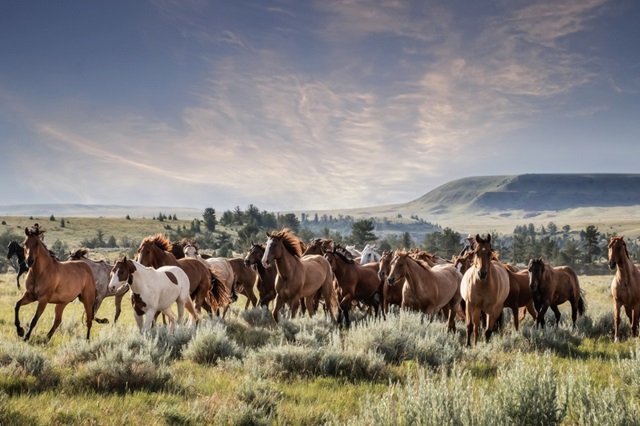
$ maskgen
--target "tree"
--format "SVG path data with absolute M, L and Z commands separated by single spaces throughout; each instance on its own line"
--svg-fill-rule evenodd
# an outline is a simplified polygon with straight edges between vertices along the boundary
M 363 246 L 368 243 L 373 242 L 377 240 L 377 236 L 373 232 L 375 226 L 372 220 L 367 219 L 364 219 L 353 222 L 352 226 L 352 230 L 350 238 L 353 244 L 357 246 Z
M 128 213 L 125 218 L 127 220 L 131 220 L 130 216 Z
M 204 209 L 203 217 L 204 223 L 207 230 L 211 232 L 214 232 L 217 223 L 215 209 L 211 208 L 212 207 L 208 207 Z
M 553 222 L 549 222 L 547 225 L 547 230 L 550 235 L 553 236 L 558 233 L 558 228 L 556 224 Z
M 599 245 L 599 239 L 600 233 L 597 227 L 593 225 L 588 225 L 586 229 L 583 231 L 584 233 L 583 247 L 585 263 L 591 263 L 593 260 L 593 258 L 599 256 L 601 252 L 601 249 Z
M 277 218 L 278 227 L 281 229 L 285 228 L 289 228 L 297 234 L 300 228 L 300 222 L 294 213 L 288 213 L 283 215 L 279 215 Z
M 56 220 L 53 214 L 52 213 L 49 219 L 50 221 L 54 221 Z
M 413 241 L 409 232 L 404 232 L 402 235 L 401 240 L 402 238 L 402 245 L 408 249 L 412 248 L 413 246 Z
M 63 228 L 67 225 L 66 224 L 64 218 L 62 218 L 60 222 L 60 227 Z

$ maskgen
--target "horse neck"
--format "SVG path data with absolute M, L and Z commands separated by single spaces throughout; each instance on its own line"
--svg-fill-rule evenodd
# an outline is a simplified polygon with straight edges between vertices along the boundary
M 49 274 L 52 272 L 52 268 L 56 268 L 60 263 L 51 256 L 48 251 L 41 242 L 38 246 L 38 253 L 37 260 L 34 264 L 29 270 L 33 269 L 38 275 Z
M 617 264 L 617 268 L 616 275 L 618 276 L 618 280 L 625 283 L 630 284 L 640 285 L 640 272 L 633 263 L 627 255 L 621 256 L 622 261 Z M 621 268 L 620 263 L 623 263 Z
M 275 259 L 275 265 L 278 273 L 284 280 L 290 277 L 296 269 L 301 260 L 292 254 L 285 248 L 283 246 L 282 250 L 282 254 L 279 258 Z
M 129 285 L 132 291 L 139 294 L 143 291 L 148 287 L 146 283 L 154 281 L 152 276 L 155 271 L 152 267 L 146 267 L 138 262 L 132 261 L 136 269 L 135 273 L 132 274 L 131 278 L 131 282 Z
M 423 267 L 415 260 L 409 257 L 407 257 L 405 278 L 411 287 L 415 294 L 416 293 L 417 287 L 418 282 L 426 283 L 430 283 L 433 273 L 430 267 Z
M 158 250 L 161 254 L 158 260 L 158 266 L 153 266 L 157 269 L 159 267 L 168 265 L 173 266 L 177 266 L 179 265 L 178 261 L 175 256 L 171 253 L 167 251 L 161 250 L 163 249 L 158 249 Z

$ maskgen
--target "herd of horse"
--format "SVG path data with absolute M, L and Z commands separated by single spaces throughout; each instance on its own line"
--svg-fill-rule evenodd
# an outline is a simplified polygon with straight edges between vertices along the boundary
M 161 312 L 173 332 L 175 325 L 182 322 L 185 309 L 190 317 L 190 323 L 197 326 L 202 308 L 210 315 L 224 316 L 239 292 L 247 297 L 245 309 L 252 305 L 267 308 L 273 303 L 272 316 L 277 323 L 285 304 L 292 319 L 299 313 L 313 315 L 324 303 L 324 312 L 340 325 L 350 326 L 352 308 L 361 307 L 369 314 L 385 319 L 391 305 L 420 312 L 431 318 L 444 317 L 449 332 L 456 332 L 456 317 L 466 320 L 466 345 L 476 344 L 482 329 L 486 340 L 502 325 L 503 309 L 512 309 L 515 330 L 528 311 L 538 326 L 544 329 L 546 312 L 550 307 L 558 324 L 561 316 L 558 306 L 567 302 L 571 305 L 571 315 L 574 327 L 578 316 L 585 314 L 586 304 L 576 273 L 568 266 L 552 267 L 540 258 L 531 259 L 526 270 L 521 270 L 502 262 L 491 245 L 491 236 L 476 235 L 474 248 L 449 260 L 418 249 L 377 252 L 377 247 L 368 244 L 361 253 L 353 247 L 343 247 L 329 239 L 317 238 L 306 244 L 289 229 L 268 233 L 266 243 L 251 243 L 244 258 L 224 258 L 201 255 L 196 244 L 185 239 L 173 243 L 161 234 L 144 238 L 133 259 L 119 258 L 114 265 L 88 258 L 88 249 L 82 248 L 71 253 L 68 261 L 59 261 L 46 247 L 43 241 L 44 231 L 37 224 L 26 229 L 23 245 L 13 242 L 9 245 L 8 258 L 16 257 L 17 284 L 20 289 L 20 276 L 26 272 L 24 295 L 15 303 L 15 323 L 18 336 L 28 339 L 48 303 L 55 304 L 54 323 L 46 336 L 49 340 L 60 324 L 65 306 L 77 298 L 84 306 L 88 340 L 93 322 L 108 323 L 108 318 L 97 318 L 97 312 L 106 297 L 114 296 L 116 309 L 114 323 L 120 318 L 122 297 L 129 291 L 135 320 L 141 332 L 149 330 Z M 620 310 L 622 306 L 630 320 L 633 337 L 637 337 L 640 307 L 640 271 L 631 260 L 623 237 L 611 237 L 608 256 L 610 269 L 617 269 L 611 288 L 614 301 L 615 341 L 619 339 Z M 20 326 L 19 313 L 21 305 L 39 303 L 26 331 Z M 177 304 L 178 316 L 172 312 L 172 305 Z

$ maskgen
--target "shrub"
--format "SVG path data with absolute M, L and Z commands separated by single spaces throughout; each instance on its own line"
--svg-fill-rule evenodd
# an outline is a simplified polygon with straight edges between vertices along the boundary
M 35 391 L 40 392 L 55 387 L 59 382 L 60 376 L 53 368 L 43 351 L 26 343 L 20 342 L 6 345 L 0 350 L 0 388 L 9 393 L 28 391 Z
M 192 339 L 183 353 L 184 357 L 200 364 L 215 364 L 220 360 L 228 358 L 242 358 L 242 352 L 235 342 L 232 341 L 226 334 L 226 327 L 219 323 L 211 323 L 199 328 L 196 333 L 195 337 Z

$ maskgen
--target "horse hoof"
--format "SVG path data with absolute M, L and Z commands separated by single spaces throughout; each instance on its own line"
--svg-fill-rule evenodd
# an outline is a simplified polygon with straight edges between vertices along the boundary
M 23 337 L 24 335 L 24 329 L 22 327 L 18 327 L 17 329 L 17 333 L 19 337 Z
M 96 318 L 94 319 L 97 323 L 102 324 L 108 324 L 109 322 L 110 321 L 106 318 Z

